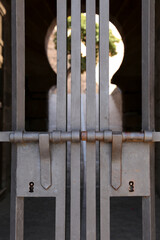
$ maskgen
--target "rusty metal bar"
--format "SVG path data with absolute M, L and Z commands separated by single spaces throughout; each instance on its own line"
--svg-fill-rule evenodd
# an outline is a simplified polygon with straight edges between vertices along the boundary
M 54 131 L 49 133 L 50 139 L 51 142 L 56 143 L 71 141 L 72 142 L 78 142 L 82 141 L 93 142 L 97 141 L 112 142 L 112 136 L 118 132 L 106 131 L 72 131 L 68 132 L 58 131 Z M 41 134 L 44 132 L 20 132 L 17 131 L 13 132 L 0 132 L 0 142 L 15 142 L 13 143 L 20 142 L 37 142 L 39 139 L 39 134 Z M 125 142 L 159 142 L 160 140 L 160 132 L 122 132 L 122 141 Z
M 38 142 L 39 140 L 39 135 L 45 133 L 49 134 L 49 136 L 50 142 L 55 143 L 63 143 L 69 141 L 74 142 L 78 142 L 82 141 L 91 142 L 99 141 L 111 143 L 113 139 L 113 135 L 117 134 L 122 134 L 122 142 L 160 142 L 160 132 L 153 132 L 149 131 L 139 132 L 114 132 L 110 131 L 106 130 L 108 131 L 63 131 L 43 132 L 28 132 L 16 131 L 0 132 L 0 142 L 9 142 L 13 143 L 22 142 Z

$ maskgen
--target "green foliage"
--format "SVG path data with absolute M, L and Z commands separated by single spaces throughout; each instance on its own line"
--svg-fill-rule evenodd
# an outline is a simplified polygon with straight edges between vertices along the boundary
M 116 47 L 115 43 L 117 43 L 121 40 L 117 38 L 113 35 L 111 28 L 110 30 L 109 28 L 109 51 L 111 56 L 113 56 L 117 54 L 116 49 Z
M 117 54 L 116 49 L 116 42 L 117 44 L 120 40 L 114 36 L 111 29 L 109 29 L 109 52 L 110 56 L 113 56 Z M 81 14 L 81 39 L 82 43 L 86 46 L 86 16 L 85 14 Z M 96 51 L 96 64 L 98 63 L 99 51 L 99 25 L 97 22 L 95 25 L 95 31 Z M 82 53 L 81 55 L 81 72 L 82 74 L 85 70 L 86 72 L 86 56 L 82 56 Z M 69 34 L 68 34 L 67 41 L 67 52 L 69 56 L 71 53 L 71 34 Z M 68 33 L 70 32 L 71 33 L 71 17 L 68 17 L 67 22 L 67 27 Z M 55 48 L 56 50 L 57 48 L 57 32 L 55 32 L 54 40 Z M 71 59 L 70 62 L 71 64 Z

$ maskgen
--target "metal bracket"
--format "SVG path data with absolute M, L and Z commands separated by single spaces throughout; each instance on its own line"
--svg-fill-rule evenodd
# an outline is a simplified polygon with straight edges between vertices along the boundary
M 39 143 L 40 159 L 40 163 L 41 175 L 40 179 L 42 187 L 46 190 L 50 188 L 52 184 L 51 179 L 52 179 L 51 174 L 51 160 L 50 155 L 49 138 L 49 134 L 39 134 Z

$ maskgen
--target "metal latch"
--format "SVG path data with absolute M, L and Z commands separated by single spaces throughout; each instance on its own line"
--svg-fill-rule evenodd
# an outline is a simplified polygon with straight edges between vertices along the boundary
M 41 173 L 40 179 L 42 187 L 46 190 L 50 188 L 52 184 L 52 180 L 51 163 L 50 151 L 49 142 L 49 134 L 47 133 L 45 134 L 39 134 L 39 142 L 40 160 L 40 169 Z
M 116 190 L 118 190 L 120 187 L 122 183 L 122 134 L 118 133 L 120 134 L 116 133 L 118 134 L 113 134 L 112 145 L 112 155 L 111 172 L 111 186 Z

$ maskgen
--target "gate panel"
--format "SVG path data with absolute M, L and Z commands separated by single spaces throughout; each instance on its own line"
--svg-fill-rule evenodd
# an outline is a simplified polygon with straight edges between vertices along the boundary
M 67 41 L 67 0 L 57 0 L 57 96 L 56 131 L 51 133 L 35 133 L 36 137 L 33 142 L 32 133 L 23 134 L 25 122 L 24 106 L 25 66 L 24 56 L 25 50 L 24 35 L 24 1 L 20 0 L 12 0 L 13 17 L 13 60 L 13 87 L 12 91 L 13 97 L 13 130 L 16 132 L 8 133 L 7 141 L 12 141 L 12 168 L 11 235 L 10 240 L 23 240 L 23 211 L 24 197 L 56 197 L 56 240 L 65 240 L 66 210 L 66 141 L 72 141 L 71 148 L 71 207 L 70 218 L 71 222 L 70 237 L 71 240 L 80 240 L 80 140 L 87 141 L 86 160 L 86 240 L 96 240 L 96 141 L 100 141 L 100 232 L 101 240 L 110 240 L 110 197 L 125 196 L 143 196 L 143 240 L 155 240 L 154 170 L 154 150 L 151 142 L 154 141 L 153 134 L 149 134 L 149 141 L 144 133 L 135 134 L 135 138 L 131 139 L 134 134 L 114 133 L 109 128 L 109 0 L 100 0 L 100 53 L 99 57 L 100 65 L 99 102 L 99 132 L 96 132 L 96 94 L 95 71 L 95 3 L 91 0 L 86 0 L 87 32 L 87 63 L 86 70 L 87 88 L 86 105 L 87 109 L 86 114 L 86 125 L 87 132 L 81 132 L 81 79 L 80 58 L 81 54 L 80 49 L 81 45 L 80 38 L 80 18 L 81 8 L 79 0 L 72 0 L 72 72 L 71 125 L 72 131 L 67 133 Z M 142 116 L 142 126 L 143 130 L 154 130 L 153 114 L 154 104 L 153 98 L 154 62 L 154 1 L 148 0 L 143 0 L 142 9 L 142 49 L 142 61 L 143 65 L 142 78 L 142 103 L 143 107 Z M 116 154 L 112 154 L 112 150 L 116 151 L 114 138 L 119 135 L 121 140 L 118 146 L 118 150 Z M 113 188 L 112 181 L 118 177 L 123 179 L 118 179 L 119 188 Z M 142 142 L 140 143 L 128 143 L 128 139 Z M 115 172 L 111 167 L 115 166 Z M 31 139 L 29 142 L 24 140 Z M 114 162 L 119 161 L 117 165 Z

